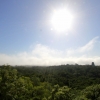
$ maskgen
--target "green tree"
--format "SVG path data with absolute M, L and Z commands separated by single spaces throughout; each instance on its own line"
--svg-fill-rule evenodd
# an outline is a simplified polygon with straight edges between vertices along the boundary
M 43 86 L 35 86 L 33 89 L 33 94 L 32 92 L 33 100 L 42 100 L 40 99 L 44 98 L 44 93 L 45 91 Z
M 100 84 L 96 84 L 98 85 L 94 85 L 90 86 L 83 90 L 82 94 L 88 99 L 91 100 L 100 100 Z
M 48 98 L 51 100 L 72 100 L 72 96 L 70 90 L 70 88 L 66 86 L 60 87 L 58 86 L 60 85 L 55 85 L 52 91 L 52 93 L 51 97 Z
M 94 85 L 90 86 L 85 88 L 87 89 L 85 89 L 81 92 L 80 96 L 76 97 L 75 100 L 100 100 L 100 84 L 96 84 L 98 85 Z
M 0 100 L 30 100 L 31 96 L 32 97 L 31 95 L 33 87 L 32 82 L 31 84 L 30 78 L 22 76 L 18 77 L 17 73 L 18 74 L 16 69 L 14 69 L 10 66 L 3 66 L 1 70 L 1 71 L 0 77 L 1 76 L 0 80 L 1 78 L 0 83 Z
M 15 83 L 17 79 L 17 70 L 16 69 L 12 69 L 8 64 L 8 66 L 4 66 L 1 68 L 1 72 L 0 77 L 1 75 L 0 89 L 0 96 L 1 100 L 8 100 L 13 99 L 11 92 L 14 88 L 15 90 Z

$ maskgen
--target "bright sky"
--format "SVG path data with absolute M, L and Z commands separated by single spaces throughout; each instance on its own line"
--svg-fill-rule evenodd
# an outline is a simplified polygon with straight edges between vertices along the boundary
M 67 64 L 76 64 L 74 63 L 83 64 L 91 64 L 92 60 L 96 65 L 100 65 L 100 0 L 0 0 L 0 64 L 7 64 L 7 63 L 11 65 L 46 65 Z

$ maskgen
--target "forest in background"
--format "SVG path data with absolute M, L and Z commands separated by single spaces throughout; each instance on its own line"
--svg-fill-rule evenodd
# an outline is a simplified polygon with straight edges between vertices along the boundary
M 0 100 L 100 100 L 100 66 L 82 65 L 67 65 L 51 66 L 45 67 L 37 66 L 31 67 L 17 66 L 13 67 L 9 65 L 4 65 L 0 66 Z

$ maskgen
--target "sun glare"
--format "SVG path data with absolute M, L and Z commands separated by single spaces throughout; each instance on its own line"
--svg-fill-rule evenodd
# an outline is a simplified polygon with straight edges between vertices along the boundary
M 62 10 L 55 11 L 54 13 L 51 21 L 54 28 L 56 30 L 60 32 L 69 30 L 71 28 L 73 20 L 73 16 L 69 13 L 71 12 L 69 12 L 65 9 L 60 9 Z

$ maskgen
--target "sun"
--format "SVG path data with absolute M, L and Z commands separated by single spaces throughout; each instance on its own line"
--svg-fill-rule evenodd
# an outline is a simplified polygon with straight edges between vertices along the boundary
M 61 9 L 57 11 L 54 11 L 54 13 L 52 17 L 51 22 L 55 30 L 59 31 L 60 32 L 66 31 L 70 29 L 72 26 L 73 20 L 73 16 L 72 15 L 68 10 L 64 9 Z

